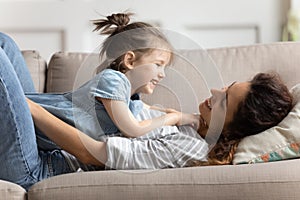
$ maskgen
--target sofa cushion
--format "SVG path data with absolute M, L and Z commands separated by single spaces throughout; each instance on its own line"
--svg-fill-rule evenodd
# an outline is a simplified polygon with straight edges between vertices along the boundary
M 173 169 L 151 170 L 139 170 L 125 171 L 115 170 L 105 171 L 76 173 L 56 176 L 39 182 L 30 188 L 28 192 L 28 199 L 36 200 L 41 199 L 53 200 L 62 199 L 66 200 L 81 199 L 116 199 L 133 200 L 138 199 L 149 200 L 158 199 L 181 200 L 183 199 L 196 200 L 200 199 L 211 200 L 223 199 L 238 200 L 242 199 L 242 196 L 249 200 L 264 199 L 270 199 L 274 200 L 285 199 L 294 199 L 300 195 L 299 184 L 300 177 L 299 168 L 300 160 L 292 160 L 288 161 L 276 162 L 251 165 L 235 165 L 181 168 Z
M 58 52 L 53 54 L 48 65 L 46 92 L 56 93 L 65 92 L 75 89 L 88 80 L 95 74 L 95 69 L 99 64 L 99 58 L 98 54 L 85 53 L 67 52 Z
M 33 80 L 34 85 L 37 92 L 44 92 L 45 90 L 46 71 L 47 69 L 46 61 L 41 57 L 38 51 L 30 50 L 23 50 L 22 53 Z
M 161 83 L 156 88 L 152 95 L 144 95 L 143 100 L 150 105 L 156 104 L 162 107 L 171 107 L 186 112 L 198 112 L 198 103 L 210 96 L 210 88 L 221 88 L 219 79 L 220 74 L 226 86 L 234 81 L 244 81 L 248 80 L 258 72 L 276 71 L 287 84 L 289 88 L 299 82 L 299 68 L 297 63 L 300 63 L 300 42 L 282 42 L 270 44 L 258 44 L 246 46 L 217 48 L 214 49 L 180 50 L 176 53 L 174 66 L 166 68 L 166 76 Z M 48 66 L 47 86 L 47 92 L 63 92 L 71 90 L 88 80 L 99 62 L 97 53 L 89 54 L 91 53 L 73 52 L 58 52 L 53 55 Z M 199 66 L 203 67 L 210 73 L 199 73 Z M 189 59 L 192 59 L 192 64 Z
M 26 198 L 26 193 L 25 189 L 18 185 L 13 183 L 2 180 L 0 180 L 0 199 L 5 199 L 5 200 L 9 199 L 18 200 L 25 200 Z
M 209 55 L 219 68 L 225 83 L 229 84 L 233 81 L 244 81 L 248 80 L 252 77 L 259 72 L 270 72 L 274 71 L 278 73 L 282 79 L 287 85 L 290 88 L 298 83 L 299 83 L 299 79 L 300 47 L 300 42 L 276 42 L 278 43 L 262 44 L 257 44 L 244 46 L 230 47 L 226 47 L 211 49 L 208 50 Z
M 250 163 L 265 162 L 282 160 L 287 159 L 300 157 L 300 92 L 300 84 L 298 84 L 291 89 L 292 96 L 293 94 L 294 106 L 290 112 L 278 125 L 258 134 L 244 138 L 240 143 L 234 156 L 233 164 Z

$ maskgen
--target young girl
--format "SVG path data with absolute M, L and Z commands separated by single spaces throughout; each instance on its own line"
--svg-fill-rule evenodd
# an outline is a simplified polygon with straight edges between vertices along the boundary
M 199 120 L 199 115 L 185 114 L 169 109 L 164 110 L 166 114 L 158 117 L 146 120 L 139 121 L 135 118 L 144 106 L 150 109 L 159 109 L 145 104 L 139 99 L 139 94 L 151 94 L 155 88 L 165 76 L 164 69 L 170 62 L 172 58 L 172 47 L 163 34 L 157 29 L 148 24 L 141 22 L 129 23 L 131 14 L 121 13 L 118 14 L 113 14 L 105 19 L 100 19 L 94 21 L 96 31 L 101 30 L 100 34 L 109 34 L 108 38 L 103 43 L 100 55 L 105 57 L 106 68 L 77 90 L 63 94 L 25 94 L 28 98 L 41 105 L 51 113 L 95 139 L 101 140 L 103 135 L 115 134 L 120 132 L 127 137 L 139 137 L 159 127 L 166 125 L 177 125 L 190 124 L 197 128 Z M 47 149 L 52 147 L 47 145 L 50 141 L 38 130 L 38 141 L 41 148 Z M 133 95 L 136 99 L 130 99 Z

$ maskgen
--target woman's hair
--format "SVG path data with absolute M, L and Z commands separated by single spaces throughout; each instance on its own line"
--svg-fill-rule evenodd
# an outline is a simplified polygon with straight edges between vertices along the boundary
M 292 96 L 286 86 L 281 80 L 277 74 L 259 73 L 250 81 L 250 89 L 245 98 L 238 106 L 238 108 L 233 118 L 221 135 L 216 145 L 211 150 L 208 155 L 208 162 L 198 162 L 196 161 L 192 163 L 193 166 L 198 165 L 217 165 L 232 164 L 233 157 L 239 142 L 244 137 L 256 134 L 276 125 L 288 114 L 292 107 Z
M 124 54 L 128 51 L 133 51 L 137 60 L 147 53 L 151 53 L 152 50 L 157 49 L 169 50 L 172 56 L 172 46 L 162 32 L 148 23 L 140 22 L 134 22 L 130 23 L 130 16 L 134 15 L 131 13 L 119 13 L 108 16 L 104 19 L 93 20 L 93 24 L 97 27 L 92 31 L 100 31 L 100 35 L 109 35 L 107 39 L 102 43 L 102 48 L 100 52 L 100 56 L 106 55 L 106 57 L 108 68 L 123 72 L 125 70 L 122 62 Z

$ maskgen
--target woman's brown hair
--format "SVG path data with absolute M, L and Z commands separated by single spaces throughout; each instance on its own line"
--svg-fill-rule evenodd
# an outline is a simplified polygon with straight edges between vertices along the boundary
M 240 140 L 247 136 L 253 135 L 261 132 L 278 124 L 288 114 L 292 107 L 292 97 L 288 89 L 277 74 L 259 73 L 250 81 L 250 89 L 245 98 L 239 105 L 232 121 L 222 133 L 216 145 L 211 150 L 208 155 L 208 162 L 201 162 L 196 161 L 190 164 L 194 166 L 203 165 L 219 165 L 232 164 L 233 159 Z
M 100 52 L 100 56 L 106 55 L 108 68 L 123 72 L 125 70 L 122 62 L 124 54 L 128 51 L 133 51 L 135 54 L 137 60 L 154 49 L 163 49 L 169 51 L 172 55 L 172 47 L 171 45 L 163 33 L 158 29 L 147 23 L 143 22 L 136 22 L 130 23 L 130 16 L 134 15 L 131 13 L 117 13 L 106 17 L 105 19 L 101 19 L 93 20 L 93 24 L 96 26 L 94 31 L 100 31 L 100 34 L 105 35 L 109 35 L 107 39 L 102 43 L 102 47 Z

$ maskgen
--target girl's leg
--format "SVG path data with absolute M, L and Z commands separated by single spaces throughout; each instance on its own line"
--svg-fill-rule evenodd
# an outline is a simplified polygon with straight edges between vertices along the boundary
M 0 179 L 7 180 L 18 184 L 27 189 L 30 186 L 36 182 L 49 176 L 48 171 L 47 162 L 43 159 L 40 158 L 36 143 L 34 127 L 30 112 L 20 83 L 16 73 L 11 65 L 11 61 L 7 58 L 7 54 L 0 47 L 0 125 L 1 129 L 0 134 Z
M 35 92 L 35 90 L 33 82 L 31 76 L 29 72 L 23 56 L 20 51 L 17 45 L 10 37 L 5 34 L 0 32 L 0 46 L 3 50 L 5 53 L 11 64 L 10 66 L 5 66 L 8 67 L 13 67 L 14 71 L 15 71 L 20 82 L 24 92 Z

